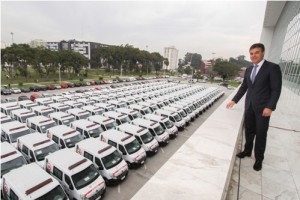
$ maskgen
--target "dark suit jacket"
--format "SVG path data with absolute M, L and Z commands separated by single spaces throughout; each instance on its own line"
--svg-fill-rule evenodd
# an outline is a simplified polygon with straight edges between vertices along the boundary
M 253 84 L 250 78 L 253 66 L 247 68 L 245 74 L 243 82 L 237 93 L 232 100 L 236 103 L 241 99 L 246 92 L 248 93 L 246 95 L 245 108 L 247 111 L 251 104 L 255 112 L 262 113 L 264 108 L 268 108 L 274 111 L 281 92 L 282 82 L 282 74 L 279 65 L 266 61 L 263 64 L 257 74 L 255 80 Z

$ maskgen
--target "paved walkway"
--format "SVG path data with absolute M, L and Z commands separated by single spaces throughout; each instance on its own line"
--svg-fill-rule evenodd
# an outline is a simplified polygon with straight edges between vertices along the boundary
M 280 99 L 277 110 L 273 114 L 271 118 L 267 141 L 265 157 L 262 170 L 257 172 L 253 170 L 253 166 L 255 159 L 252 154 L 252 158 L 236 159 L 234 167 L 227 197 L 228 200 L 236 199 L 245 200 L 300 200 L 300 118 L 299 109 L 300 96 L 289 96 L 292 94 L 286 90 L 284 90 Z M 239 193 L 239 199 L 237 197 Z

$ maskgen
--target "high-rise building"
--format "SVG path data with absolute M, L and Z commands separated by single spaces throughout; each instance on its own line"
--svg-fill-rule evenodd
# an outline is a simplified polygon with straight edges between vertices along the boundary
M 164 64 L 163 65 L 163 69 L 171 70 L 173 71 L 177 70 L 178 66 L 178 50 L 174 47 L 176 46 L 171 46 L 169 47 L 165 47 L 164 50 L 164 58 L 167 58 L 169 62 L 169 65 L 168 66 Z

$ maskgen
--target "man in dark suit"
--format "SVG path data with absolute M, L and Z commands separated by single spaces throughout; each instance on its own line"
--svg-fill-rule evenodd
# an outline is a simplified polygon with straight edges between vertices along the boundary
M 260 43 L 255 43 L 250 48 L 250 58 L 253 64 L 253 66 L 247 68 L 245 74 L 243 82 L 237 93 L 232 100 L 227 104 L 226 108 L 232 108 L 243 96 L 247 91 L 245 103 L 245 134 L 246 142 L 243 151 L 237 154 L 238 158 L 250 157 L 252 152 L 254 138 L 256 138 L 254 151 L 256 160 L 253 167 L 257 171 L 261 170 L 265 151 L 267 134 L 271 113 L 276 109 L 276 105 L 281 92 L 282 80 L 282 74 L 279 65 L 269 62 L 264 59 L 264 54 L 265 50 L 264 45 Z

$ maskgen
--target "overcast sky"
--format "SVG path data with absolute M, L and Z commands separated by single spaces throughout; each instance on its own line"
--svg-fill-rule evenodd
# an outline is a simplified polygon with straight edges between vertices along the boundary
M 175 46 L 179 51 L 179 58 L 183 57 L 186 52 L 200 53 L 204 59 L 211 59 L 214 53 L 214 57 L 220 57 L 227 58 L 245 54 L 249 60 L 248 51 L 251 44 L 259 41 L 263 23 L 266 5 L 265 1 L 187 1 L 179 1 L 175 2 L 167 1 L 132 2 L 104 1 L 83 2 L 78 1 L 56 2 L 45 1 L 41 2 L 5 2 L 1 1 L 1 43 L 12 43 L 11 31 L 13 34 L 15 43 L 27 43 L 34 39 L 42 39 L 48 41 L 56 41 L 73 39 L 117 45 L 128 44 L 146 50 L 159 52 L 163 55 L 164 47 Z

